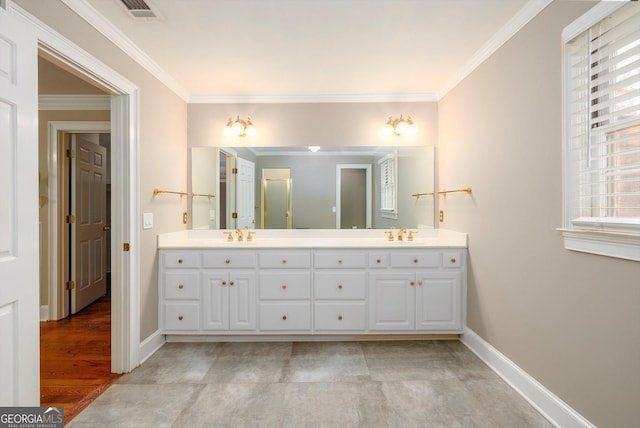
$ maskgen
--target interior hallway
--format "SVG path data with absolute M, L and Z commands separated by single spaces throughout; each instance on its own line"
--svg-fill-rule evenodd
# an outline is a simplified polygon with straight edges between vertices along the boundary
M 63 406 L 65 422 L 69 422 L 83 409 L 122 375 L 111 373 L 111 314 L 110 295 L 106 295 L 77 314 L 59 321 L 40 322 L 40 406 Z
M 168 343 L 137 369 L 121 378 L 75 418 L 70 427 L 325 427 L 549 427 L 553 426 L 460 342 L 444 341 L 215 343 Z

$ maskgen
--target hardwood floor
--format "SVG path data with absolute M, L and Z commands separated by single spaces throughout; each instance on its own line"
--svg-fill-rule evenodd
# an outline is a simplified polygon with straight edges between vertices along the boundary
M 65 421 L 67 423 L 122 375 L 110 373 L 111 365 L 110 296 L 106 295 L 76 315 L 59 321 L 41 322 L 40 329 L 40 378 L 41 382 L 40 393 L 41 406 L 64 406 Z

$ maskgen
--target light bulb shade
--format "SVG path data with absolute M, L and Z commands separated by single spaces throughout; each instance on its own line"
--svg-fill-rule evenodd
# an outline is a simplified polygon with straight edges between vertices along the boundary
M 247 121 L 242 120 L 238 115 L 235 120 L 229 119 L 226 125 L 225 131 L 225 135 L 230 136 L 234 136 L 232 135 L 243 137 L 247 135 L 251 136 L 255 135 L 256 131 L 250 118 L 247 118 Z

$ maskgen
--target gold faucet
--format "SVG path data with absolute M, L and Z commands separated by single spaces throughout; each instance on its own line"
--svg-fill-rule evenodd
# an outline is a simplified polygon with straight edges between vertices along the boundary
M 239 242 L 243 242 L 243 231 L 239 229 L 236 230 L 237 237 L 237 241 Z
M 414 240 L 414 236 L 413 235 L 418 233 L 418 231 L 409 231 L 409 233 L 407 239 L 408 241 L 412 241 Z
M 406 233 L 406 229 L 403 229 L 403 228 L 398 231 L 398 241 L 403 241 L 404 234 Z
M 248 231 L 246 241 L 248 242 L 252 242 L 253 240 L 253 236 L 255 233 L 255 231 Z
M 386 231 L 383 233 L 387 234 L 387 239 L 389 242 L 393 242 L 394 240 L 393 231 Z
M 233 242 L 233 239 L 232 232 L 223 232 L 226 236 L 227 234 L 227 242 Z

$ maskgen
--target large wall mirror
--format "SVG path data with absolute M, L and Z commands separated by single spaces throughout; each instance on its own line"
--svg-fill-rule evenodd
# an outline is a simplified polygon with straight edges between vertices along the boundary
M 414 193 L 434 193 L 435 147 L 381 147 L 353 146 L 349 147 L 319 147 L 313 152 L 307 147 L 263 147 L 257 148 L 191 147 L 191 192 L 201 194 L 214 194 L 214 198 L 192 197 L 191 216 L 193 229 L 277 228 L 312 229 L 357 228 L 434 228 L 434 196 L 415 198 Z

